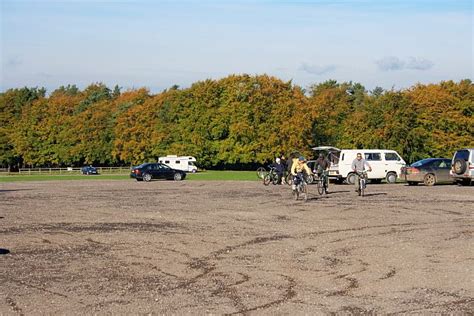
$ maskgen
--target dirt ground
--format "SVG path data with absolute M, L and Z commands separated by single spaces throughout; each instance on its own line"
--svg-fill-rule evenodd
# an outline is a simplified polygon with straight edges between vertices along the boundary
M 377 313 L 471 313 L 474 309 L 474 266 L 473 233 L 474 187 L 444 186 L 368 185 L 367 196 L 360 198 L 349 185 L 332 185 L 330 194 L 320 198 L 314 186 L 310 186 L 310 199 L 306 202 L 292 200 L 289 186 L 264 186 L 259 182 L 240 182 L 158 181 L 152 182 L 87 180 L 78 181 L 2 183 L 0 187 L 0 302 L 0 315 L 87 314 L 325 314 L 336 313 L 358 314 Z

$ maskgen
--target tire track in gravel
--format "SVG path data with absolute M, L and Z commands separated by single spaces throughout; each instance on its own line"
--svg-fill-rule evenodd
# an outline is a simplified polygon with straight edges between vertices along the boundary
M 286 287 L 285 292 L 281 298 L 276 300 L 271 301 L 267 303 L 239 310 L 235 312 L 226 314 L 225 315 L 247 314 L 253 311 L 258 311 L 270 308 L 284 303 L 290 300 L 295 297 L 297 293 L 294 289 L 297 285 L 296 281 L 292 278 L 288 276 L 284 275 L 279 275 L 285 278 L 288 283 Z

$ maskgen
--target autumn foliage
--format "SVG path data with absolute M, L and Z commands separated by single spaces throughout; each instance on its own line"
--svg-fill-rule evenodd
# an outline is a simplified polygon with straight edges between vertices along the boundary
M 450 157 L 457 148 L 474 147 L 474 85 L 470 80 L 424 85 L 418 84 L 408 89 L 383 91 L 380 87 L 369 93 L 361 84 L 330 81 L 312 86 L 306 91 L 299 87 L 270 76 L 232 75 L 222 79 L 200 81 L 185 89 L 180 89 L 176 86 L 154 95 L 144 88 L 121 92 L 117 86 L 112 90 L 100 83 L 90 85 L 82 91 L 75 86 L 60 87 L 47 96 L 44 89 L 32 88 L 12 89 L 0 94 L 0 165 L 57 166 L 78 166 L 83 164 L 118 165 L 155 161 L 159 156 L 170 154 L 195 156 L 202 168 L 243 168 L 268 162 L 276 157 L 298 151 L 311 157 L 311 146 L 330 145 L 342 148 L 383 148 L 396 150 L 409 162 L 426 157 Z

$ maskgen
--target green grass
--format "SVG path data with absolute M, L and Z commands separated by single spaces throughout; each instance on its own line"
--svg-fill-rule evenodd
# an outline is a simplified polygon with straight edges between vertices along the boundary
M 89 176 L 81 175 L 5 175 L 0 177 L 0 183 L 10 182 L 29 181 L 76 180 L 124 180 L 128 179 L 133 180 L 127 175 L 93 175 Z M 226 181 L 230 180 L 237 181 L 257 181 L 258 179 L 255 171 L 206 171 L 204 172 L 199 172 L 195 174 L 189 173 L 186 178 L 187 180 L 220 181 Z

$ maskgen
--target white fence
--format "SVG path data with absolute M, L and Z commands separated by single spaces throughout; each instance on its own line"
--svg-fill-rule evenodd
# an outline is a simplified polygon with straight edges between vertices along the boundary
M 73 168 L 70 167 L 66 168 L 22 168 L 17 172 L 9 172 L 8 168 L 0 168 L 0 176 L 13 175 L 81 175 L 81 168 Z M 130 167 L 96 167 L 99 173 L 99 174 L 114 175 L 126 175 L 130 174 Z

